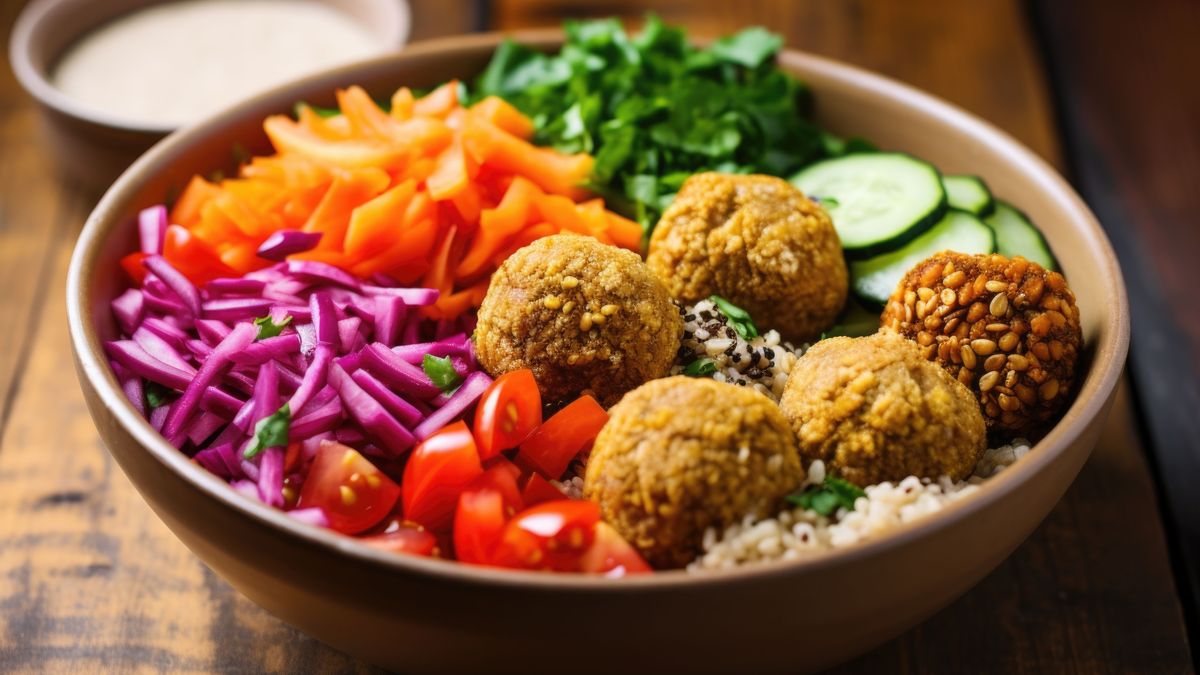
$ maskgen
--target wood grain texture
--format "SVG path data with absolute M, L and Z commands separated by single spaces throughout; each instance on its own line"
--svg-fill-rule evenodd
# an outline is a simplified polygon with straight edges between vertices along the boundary
M 0 331 L 0 359 L 14 348 L 22 353 L 8 367 L 0 360 L 0 385 L 15 393 L 0 429 L 0 672 L 192 671 L 197 672 L 368 672 L 372 669 L 289 628 L 234 592 L 185 549 L 148 509 L 102 448 L 71 372 L 62 298 L 69 250 L 88 208 L 87 199 L 55 181 L 36 135 L 31 104 L 16 91 L 5 63 L 0 72 L 0 191 L 0 238 L 0 316 L 23 317 L 17 329 Z M 1123 394 L 1107 426 L 1104 441 L 1060 505 L 1025 545 L 977 588 L 930 621 L 837 672 L 1188 672 L 1189 656 L 1151 483 Z M 1020 7 L 1012 2 L 774 2 L 741 0 L 736 3 L 661 3 L 655 7 L 664 17 L 712 35 L 757 22 L 785 32 L 789 45 L 859 63 L 937 93 L 998 124 L 1053 161 L 1060 157 L 1043 77 Z M 491 19 L 499 29 L 556 24 L 567 14 L 585 15 L 576 3 L 541 0 L 508 0 L 492 6 Z M 639 16 L 647 3 L 619 1 L 589 13 Z M 8 34 L 12 3 L 0 4 L 0 32 Z
M 1137 21 L 1105 2 L 1084 11 L 1082 2 L 1041 3 L 1034 7 L 1047 51 L 1051 54 L 1070 159 L 1083 196 L 1092 204 L 1114 243 L 1128 285 L 1134 330 L 1130 358 L 1131 372 L 1157 465 L 1181 582 L 1189 610 L 1192 642 L 1200 641 L 1200 494 L 1195 487 L 1200 480 L 1200 306 L 1193 293 L 1200 284 L 1200 230 L 1197 226 L 1200 198 L 1200 40 L 1200 3 L 1157 0 L 1139 7 Z M 1130 45 L 1129 49 L 1112 49 L 1113 44 Z
M 37 133 L 37 120 L 33 110 L 27 103 L 5 58 L 5 66 L 0 72 L 0 164 L 0 284 L 8 327 L 0 332 L 0 430 L 10 410 L 23 359 L 33 334 L 27 327 L 43 295 L 50 262 L 48 254 L 58 232 L 47 226 L 48 220 L 60 217 L 59 192 L 55 182 L 46 180 L 29 182 L 24 178 L 29 175 L 47 175 L 52 170 Z M 0 22 L 6 36 L 20 3 L 0 4 Z

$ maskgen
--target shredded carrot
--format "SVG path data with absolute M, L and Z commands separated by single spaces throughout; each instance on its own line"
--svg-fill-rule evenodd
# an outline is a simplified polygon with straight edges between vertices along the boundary
M 250 159 L 234 178 L 211 182 L 197 176 L 189 182 L 172 208 L 164 255 L 195 283 L 251 271 L 273 264 L 257 255 L 258 246 L 271 234 L 284 228 L 322 233 L 315 248 L 291 255 L 291 259 L 320 261 L 336 265 L 362 278 L 382 273 L 406 284 L 420 284 L 440 290 L 439 300 L 423 312 L 436 318 L 452 318 L 482 302 L 491 274 L 511 252 L 539 238 L 559 232 L 575 232 L 637 251 L 642 228 L 609 210 L 581 186 L 590 176 L 593 160 L 586 154 L 569 155 L 532 145 L 533 123 L 504 100 L 492 96 L 468 108 L 459 99 L 460 84 L 453 80 L 418 98 L 407 88 L 398 89 L 384 108 L 359 86 L 336 92 L 339 114 L 328 116 L 301 105 L 295 117 L 269 116 L 262 125 L 276 153 Z M 129 255 L 122 263 L 131 275 L 142 274 L 141 257 Z

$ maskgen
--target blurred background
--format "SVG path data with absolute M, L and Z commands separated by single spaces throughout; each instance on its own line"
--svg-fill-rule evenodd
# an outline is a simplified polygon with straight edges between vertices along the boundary
M 1078 0 L 747 0 L 729 1 L 410 0 L 410 42 L 469 32 L 556 27 L 565 19 L 616 16 L 636 28 L 649 10 L 703 38 L 758 24 L 783 35 L 787 47 L 839 59 L 890 76 L 950 101 L 1006 130 L 1063 172 L 1095 210 L 1120 256 L 1133 309 L 1133 345 L 1128 376 L 1099 447 L 1064 500 L 1028 542 L 982 584 L 931 621 L 849 665 L 840 672 L 1193 672 L 1200 576 L 1200 420 L 1200 306 L 1192 295 L 1199 284 L 1200 226 L 1200 2 L 1189 0 L 1125 3 Z M 368 669 L 283 624 L 230 589 L 187 551 L 146 508 L 103 450 L 81 401 L 70 366 L 62 303 L 66 265 L 73 241 L 104 184 L 88 185 L 88 165 L 60 172 L 38 106 L 13 75 L 8 37 L 26 1 L 0 0 L 5 67 L 0 68 L 0 314 L 6 318 L 0 333 L 0 672 L 44 670 L 353 671 Z

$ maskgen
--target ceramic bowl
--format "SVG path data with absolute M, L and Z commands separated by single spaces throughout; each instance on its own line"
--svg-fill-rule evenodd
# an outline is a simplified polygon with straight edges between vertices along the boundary
M 235 142 L 255 151 L 266 147 L 259 121 L 267 114 L 288 111 L 298 99 L 328 105 L 335 87 L 359 83 L 379 97 L 402 85 L 425 87 L 478 74 L 501 37 L 474 36 L 421 44 L 398 54 L 315 76 L 264 95 L 169 137 L 136 162 L 108 191 L 88 220 L 72 259 L 68 287 L 69 324 L 79 377 L 93 418 L 110 451 L 152 508 L 183 542 L 222 577 L 268 611 L 330 645 L 372 663 L 402 671 L 730 672 L 809 671 L 848 659 L 915 626 L 978 582 L 1028 536 L 1059 500 L 1096 444 L 1126 357 L 1129 331 L 1127 299 L 1114 253 L 1088 207 L 1046 163 L 1004 133 L 955 107 L 896 82 L 825 59 L 790 51 L 780 57 L 781 66 L 811 84 L 820 122 L 838 133 L 859 135 L 928 159 L 947 171 L 981 174 L 999 196 L 1016 202 L 1042 226 L 1077 294 L 1087 348 L 1081 387 L 1067 414 L 1027 457 L 947 509 L 881 538 L 814 558 L 698 576 L 679 571 L 618 580 L 485 569 L 442 561 L 389 555 L 328 531 L 306 526 L 237 493 L 170 446 L 129 406 L 105 360 L 100 343 L 116 334 L 108 303 L 124 284 L 116 261 L 135 246 L 135 213 L 167 198 L 193 174 L 225 167 Z M 533 33 L 517 37 L 547 49 L 559 45 L 559 34 Z
M 83 36 L 107 22 L 152 4 L 159 4 L 162 0 L 34 0 L 25 7 L 14 26 L 10 43 L 10 61 L 19 82 L 36 101 L 42 114 L 46 134 L 63 173 L 84 187 L 99 190 L 107 186 L 140 155 L 176 128 L 172 125 L 157 125 L 132 122 L 80 104 L 57 89 L 51 82 L 50 75 L 60 56 Z M 407 39 L 411 25 L 408 3 L 403 0 L 319 0 L 359 23 L 389 49 L 399 49 Z

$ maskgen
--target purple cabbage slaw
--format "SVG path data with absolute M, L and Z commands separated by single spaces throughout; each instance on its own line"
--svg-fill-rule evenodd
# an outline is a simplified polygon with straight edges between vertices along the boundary
M 379 275 L 364 283 L 331 264 L 288 260 L 237 278 L 216 279 L 199 289 L 161 257 L 167 210 L 161 206 L 147 209 L 139 216 L 139 236 L 147 275 L 140 288 L 129 288 L 111 303 L 122 338 L 104 343 L 112 367 L 130 403 L 172 444 L 239 491 L 278 508 L 295 505 L 297 491 L 322 440 L 335 440 L 356 448 L 399 482 L 402 456 L 423 439 L 466 413 L 492 381 L 478 366 L 469 334 L 474 328 L 474 317 L 466 314 L 453 321 L 425 319 L 419 309 L 437 300 L 436 289 L 404 288 Z M 425 355 L 447 359 L 461 380 L 456 388 L 444 392 L 421 367 Z M 288 512 L 305 521 L 322 525 L 325 516 L 303 506 Z M 300 452 L 287 467 L 288 445 Z

